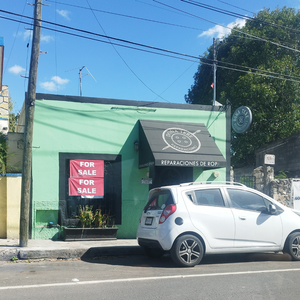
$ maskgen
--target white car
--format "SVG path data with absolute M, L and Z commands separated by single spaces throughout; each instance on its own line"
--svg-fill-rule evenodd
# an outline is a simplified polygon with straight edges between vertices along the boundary
M 152 189 L 149 193 L 149 199 L 142 213 L 137 233 L 138 242 L 148 256 L 161 256 L 166 252 L 170 252 L 172 259 L 180 266 L 192 267 L 199 264 L 205 254 L 268 252 L 277 252 L 281 251 L 289 253 L 293 260 L 300 260 L 300 212 L 290 209 L 264 194 L 238 183 L 209 183 L 191 183 Z

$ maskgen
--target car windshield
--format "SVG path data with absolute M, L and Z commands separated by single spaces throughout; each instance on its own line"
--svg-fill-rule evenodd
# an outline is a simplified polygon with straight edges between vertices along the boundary
M 170 191 L 168 190 L 159 190 L 152 193 L 151 193 L 148 201 L 147 204 L 144 209 L 145 213 L 148 210 L 161 210 L 163 209 L 170 204 L 174 203 L 172 195 Z

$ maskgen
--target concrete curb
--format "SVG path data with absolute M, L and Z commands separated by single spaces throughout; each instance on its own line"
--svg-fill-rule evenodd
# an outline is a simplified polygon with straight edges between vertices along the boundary
M 15 257 L 21 260 L 40 259 L 69 259 L 73 258 L 90 259 L 102 256 L 113 256 L 140 255 L 143 253 L 141 248 L 140 248 L 135 240 L 121 240 L 101 242 L 73 242 L 69 243 L 61 242 L 56 242 L 44 240 L 30 240 L 30 247 L 19 247 L 18 242 L 14 241 L 10 244 L 5 244 L 5 240 L 0 247 L 0 261 L 10 261 L 14 257 Z
M 22 260 L 35 259 L 42 259 L 46 258 L 53 259 L 67 259 L 74 258 L 89 259 L 102 256 L 113 256 L 134 255 L 138 255 L 142 254 L 142 249 L 138 246 L 113 246 L 109 247 L 95 247 L 87 249 L 86 248 L 82 249 L 64 249 L 42 250 L 28 250 L 20 249 L 19 253 L 18 258 Z

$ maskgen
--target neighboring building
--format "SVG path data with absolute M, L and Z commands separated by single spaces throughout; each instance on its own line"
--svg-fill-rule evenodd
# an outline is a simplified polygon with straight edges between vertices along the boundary
M 8 87 L 7 85 L 3 85 L 2 88 L 3 88 L 0 93 L 0 132 L 6 134 L 8 133 L 9 129 L 9 92 Z
M 291 136 L 263 146 L 259 148 L 255 151 L 256 157 L 256 167 L 262 166 L 264 163 L 264 158 L 265 154 L 271 154 L 275 155 L 275 161 L 274 170 L 274 174 L 278 175 L 280 171 L 285 172 L 289 178 L 295 178 L 300 177 L 300 133 Z
M 61 237 L 60 226 L 54 225 L 71 226 L 75 224 L 79 205 L 92 205 L 114 216 L 115 224 L 119 227 L 118 238 L 135 238 L 137 228 L 141 212 L 146 203 L 149 189 L 163 185 L 200 181 L 230 181 L 230 146 L 231 116 L 230 107 L 216 107 L 200 105 L 177 104 L 109 99 L 38 94 L 35 106 L 32 160 L 32 189 L 31 238 L 57 239 Z M 54 227 L 46 226 L 53 221 Z M 21 112 L 20 120 L 24 119 Z

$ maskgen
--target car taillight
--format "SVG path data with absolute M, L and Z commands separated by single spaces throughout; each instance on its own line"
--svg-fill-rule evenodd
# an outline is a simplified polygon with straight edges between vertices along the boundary
M 163 211 L 159 220 L 159 224 L 161 224 L 165 222 L 169 216 L 175 212 L 176 210 L 176 206 L 175 204 L 171 204 L 167 206 Z

